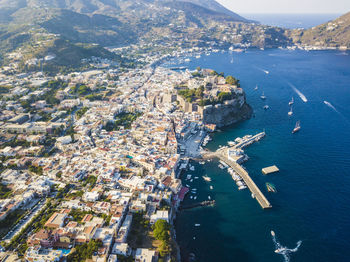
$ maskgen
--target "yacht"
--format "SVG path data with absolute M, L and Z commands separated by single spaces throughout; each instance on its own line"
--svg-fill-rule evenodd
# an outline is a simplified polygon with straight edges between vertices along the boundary
M 297 121 L 296 124 L 296 125 L 292 132 L 293 134 L 297 132 L 301 129 L 300 122 L 301 121 Z
M 289 103 L 290 106 L 294 104 L 294 97 L 292 97 L 291 101 Z

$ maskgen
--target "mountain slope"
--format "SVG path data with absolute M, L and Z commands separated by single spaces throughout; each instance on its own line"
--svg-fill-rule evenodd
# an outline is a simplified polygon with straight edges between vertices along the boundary
M 305 31 L 295 30 L 291 33 L 291 37 L 293 38 L 294 42 L 304 45 L 310 45 L 322 47 L 345 47 L 350 48 L 350 12 L 334 20 L 312 28 Z
M 249 22 L 248 20 L 239 15 L 235 13 L 223 6 L 219 3 L 213 0 L 182 0 L 180 1 L 189 2 L 195 4 L 214 11 L 230 16 L 236 20 L 236 21 L 240 21 Z

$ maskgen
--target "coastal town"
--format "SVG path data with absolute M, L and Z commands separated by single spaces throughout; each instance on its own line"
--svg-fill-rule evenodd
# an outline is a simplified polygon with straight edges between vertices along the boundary
M 81 261 L 88 259 L 95 261 L 175 261 L 179 256 L 173 224 L 177 211 L 189 188 L 182 184 L 180 176 L 189 167 L 189 158 L 199 156 L 208 133 L 223 125 L 222 121 L 215 122 L 209 115 L 223 113 L 232 115 L 232 122 L 247 118 L 251 114 L 238 80 L 231 76 L 225 76 L 210 69 L 184 70 L 174 70 L 156 65 L 159 58 L 146 61 L 150 65 L 127 70 L 111 69 L 99 69 L 49 76 L 41 72 L 13 74 L 10 67 L 2 68 L 0 74 L 1 111 L 0 116 L 0 189 L 1 261 Z

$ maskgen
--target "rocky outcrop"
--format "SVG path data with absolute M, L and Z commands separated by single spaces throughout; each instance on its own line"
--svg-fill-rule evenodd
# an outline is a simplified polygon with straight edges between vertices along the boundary
M 253 109 L 245 102 L 245 94 L 239 98 L 232 100 L 227 101 L 223 104 L 218 104 L 214 106 L 209 105 L 209 106 L 204 107 L 203 112 L 203 122 L 206 124 L 216 124 L 218 128 L 234 124 L 243 120 L 249 119 L 252 115 Z

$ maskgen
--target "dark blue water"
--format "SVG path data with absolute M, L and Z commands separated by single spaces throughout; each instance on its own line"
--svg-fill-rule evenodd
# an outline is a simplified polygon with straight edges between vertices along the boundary
M 274 230 L 282 245 L 294 248 L 298 240 L 302 240 L 302 245 L 296 253 L 291 254 L 291 261 L 350 261 L 350 104 L 350 56 L 336 51 L 309 52 L 299 51 L 267 50 L 269 51 L 248 51 L 244 53 L 219 53 L 193 60 L 188 65 L 192 70 L 198 66 L 214 69 L 227 75 L 231 74 L 240 79 L 247 96 L 247 101 L 254 109 L 255 117 L 251 119 L 214 134 L 212 142 L 207 147 L 214 150 L 239 136 L 256 133 L 265 129 L 267 136 L 261 141 L 250 146 L 245 151 L 251 159 L 244 164 L 251 176 L 273 205 L 272 210 L 262 210 L 249 191 L 239 191 L 228 173 L 218 168 L 217 163 L 213 162 L 203 165 L 196 164 L 196 171 L 192 173 L 200 177 L 190 185 L 198 189 L 198 200 L 205 200 L 209 195 L 218 202 L 216 207 L 200 208 L 179 213 L 176 223 L 178 241 L 182 249 L 184 257 L 192 252 L 196 254 L 197 260 L 202 262 L 225 261 L 283 261 L 283 256 L 274 253 L 275 248 L 271 238 L 270 230 Z M 266 176 L 261 174 L 261 168 L 274 164 L 280 168 L 280 172 Z M 267 194 L 265 186 L 265 182 L 272 182 L 279 191 L 275 194 Z M 307 103 L 302 101 L 289 85 L 293 85 L 309 99 Z M 294 116 L 288 117 L 288 101 L 294 96 Z M 301 131 L 292 136 L 291 132 L 297 120 L 301 121 Z M 210 184 L 200 178 L 207 173 L 213 180 Z M 267 98 L 266 102 L 261 101 L 260 96 L 263 90 Z M 271 109 L 266 111 L 262 107 L 267 103 Z M 195 201 L 186 197 L 184 204 Z M 334 107 L 327 106 L 324 101 L 330 102 Z M 254 91 L 255 85 L 259 85 L 259 91 Z M 194 223 L 200 223 L 201 227 L 195 227 Z M 208 189 L 211 183 L 215 189 Z M 262 71 L 267 70 L 269 75 Z
M 307 29 L 327 22 L 335 19 L 342 14 L 242 14 L 245 18 L 253 20 L 258 21 L 262 24 L 281 27 L 292 29 L 299 28 L 303 28 Z

